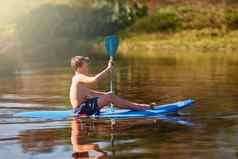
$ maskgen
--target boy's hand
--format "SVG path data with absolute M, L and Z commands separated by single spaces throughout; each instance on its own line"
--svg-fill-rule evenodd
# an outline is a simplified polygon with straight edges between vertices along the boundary
M 112 70 L 113 66 L 113 60 L 109 60 L 108 64 L 107 69 Z

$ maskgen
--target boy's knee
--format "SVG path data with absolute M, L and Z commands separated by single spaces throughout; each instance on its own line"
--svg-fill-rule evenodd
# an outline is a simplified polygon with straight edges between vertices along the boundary
M 112 101 L 114 97 L 114 94 L 112 92 L 108 92 L 106 95 L 107 99 L 110 101 Z

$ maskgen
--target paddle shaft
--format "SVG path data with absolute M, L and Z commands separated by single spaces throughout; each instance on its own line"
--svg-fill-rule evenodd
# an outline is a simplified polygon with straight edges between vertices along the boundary
M 111 72 L 110 85 L 110 92 L 114 94 L 114 90 L 113 87 L 114 89 L 113 84 L 114 72 L 112 68 Z M 114 106 L 112 102 L 110 105 L 111 106 L 111 110 L 113 110 Z M 113 61 L 113 58 L 114 57 L 110 56 L 110 61 L 114 62 Z

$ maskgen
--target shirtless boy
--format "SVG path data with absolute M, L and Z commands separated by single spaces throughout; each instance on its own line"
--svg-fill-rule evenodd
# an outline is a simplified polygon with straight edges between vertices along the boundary
M 76 56 L 71 59 L 71 66 L 75 74 L 72 79 L 72 81 L 70 89 L 70 101 L 74 110 L 75 113 L 79 115 L 91 115 L 96 114 L 97 116 L 100 112 L 100 109 L 112 103 L 118 107 L 121 108 L 126 108 L 136 110 L 140 110 L 149 109 L 150 105 L 131 102 L 125 99 L 123 99 L 115 95 L 110 92 L 101 92 L 90 89 L 90 88 L 86 85 L 95 83 L 101 80 L 108 73 L 112 70 L 113 66 L 111 61 L 108 62 L 108 66 L 102 71 L 94 76 L 90 76 L 89 73 L 89 58 L 87 57 L 80 56 Z

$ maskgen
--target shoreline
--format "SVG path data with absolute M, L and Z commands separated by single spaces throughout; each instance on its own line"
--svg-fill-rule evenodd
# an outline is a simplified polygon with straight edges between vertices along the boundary
M 238 31 L 232 31 L 224 33 L 221 31 L 214 29 L 215 30 L 209 29 L 204 29 L 202 30 L 190 30 L 173 33 L 169 34 L 157 33 L 150 34 L 146 33 L 130 33 L 129 36 L 124 38 L 120 47 L 120 53 L 127 54 L 139 52 L 146 52 L 146 56 L 156 56 L 157 53 L 185 53 L 183 52 L 192 53 L 211 53 L 215 52 L 220 53 L 238 53 L 238 46 L 237 48 L 238 40 Z

